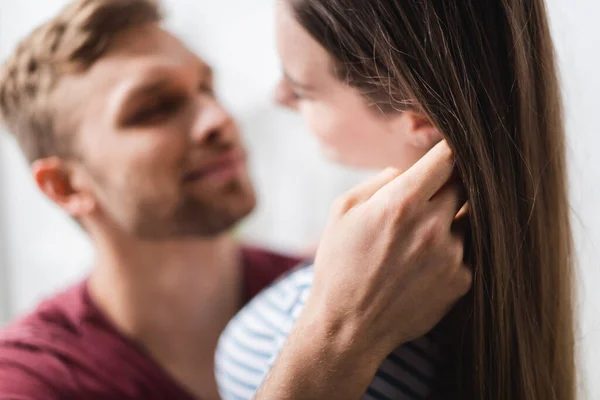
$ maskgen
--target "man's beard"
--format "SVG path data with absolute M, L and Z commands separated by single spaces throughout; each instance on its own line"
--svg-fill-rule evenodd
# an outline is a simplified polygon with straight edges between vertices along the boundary
M 256 203 L 255 193 L 248 175 L 244 173 L 225 184 L 219 189 L 213 188 L 187 193 L 183 186 L 179 188 L 179 193 L 175 194 L 172 187 L 168 188 L 163 192 L 157 187 L 149 187 L 143 184 L 146 180 L 135 174 L 114 185 L 105 175 L 103 171 L 86 165 L 86 169 L 95 182 L 99 202 L 103 213 L 126 234 L 144 240 L 161 240 L 191 238 L 208 238 L 221 235 L 233 227 L 254 210 Z M 231 146 L 222 145 L 217 151 L 227 151 Z
M 231 229 L 252 211 L 255 206 L 254 193 L 250 186 L 235 180 L 227 184 L 224 189 L 226 193 L 220 195 L 220 202 L 213 199 L 202 199 L 197 197 L 187 196 L 166 216 L 158 216 L 154 207 L 138 207 L 134 225 L 131 233 L 135 236 L 149 240 L 154 240 L 182 238 L 208 238 L 220 235 Z

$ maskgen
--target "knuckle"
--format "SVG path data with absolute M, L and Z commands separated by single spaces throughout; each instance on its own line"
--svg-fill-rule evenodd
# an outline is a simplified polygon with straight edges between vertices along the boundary
M 418 197 L 417 194 L 410 192 L 406 192 L 400 200 L 397 205 L 398 208 L 407 211 L 412 211 L 416 208 L 417 202 Z
M 333 202 L 332 207 L 332 212 L 338 216 L 342 216 L 346 214 L 354 205 L 356 201 L 352 195 L 346 194 L 341 196 L 340 196 Z
M 423 229 L 422 237 L 423 241 L 426 246 L 433 246 L 437 244 L 441 235 L 442 231 L 442 226 L 440 217 L 431 217 L 425 225 Z
M 386 208 L 387 212 L 387 217 L 392 220 L 395 225 L 408 227 L 408 225 L 414 223 L 417 217 L 417 212 L 414 201 L 411 196 L 409 196 L 404 198 L 400 201 L 396 201 L 393 199 L 388 199 Z
M 380 227 L 393 227 L 393 224 L 389 224 L 393 221 L 393 207 L 386 202 L 382 203 L 378 203 L 378 207 L 371 207 L 368 211 L 369 218 L 368 219 L 371 223 L 380 225 Z
M 431 218 L 431 228 L 436 234 L 441 236 L 441 234 L 445 231 L 444 228 L 444 219 L 441 215 L 436 215 Z
M 388 202 L 386 208 L 386 217 L 390 220 L 396 225 L 400 225 L 407 222 L 408 210 L 402 204 L 398 205 L 399 204 L 393 204 L 390 202 Z
M 381 215 L 385 220 L 396 224 L 399 222 L 403 222 L 405 215 L 405 208 L 401 202 L 394 201 L 392 197 L 388 195 L 378 197 L 378 202 L 380 209 Z
M 440 158 L 443 162 L 452 163 L 454 162 L 454 155 L 452 150 L 450 146 L 446 144 L 447 145 L 445 145 L 441 147 Z

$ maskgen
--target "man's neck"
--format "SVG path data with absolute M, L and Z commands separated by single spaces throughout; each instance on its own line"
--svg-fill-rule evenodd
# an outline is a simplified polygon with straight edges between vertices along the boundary
M 90 296 L 121 332 L 145 348 L 163 368 L 167 370 L 190 390 L 205 397 L 212 397 L 214 393 L 201 393 L 193 387 L 205 388 L 214 386 L 213 371 L 213 359 L 219 335 L 240 305 L 242 274 L 238 249 L 236 244 L 228 235 L 204 240 L 158 241 L 146 242 L 127 238 L 95 240 L 98 252 L 98 263 L 89 282 Z

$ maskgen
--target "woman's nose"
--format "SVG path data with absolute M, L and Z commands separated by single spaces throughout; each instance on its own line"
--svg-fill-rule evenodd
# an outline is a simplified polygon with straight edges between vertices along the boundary
M 274 94 L 273 98 L 276 103 L 284 107 L 294 109 L 294 105 L 293 98 L 291 91 L 284 79 L 281 79 L 276 86 L 274 90 Z

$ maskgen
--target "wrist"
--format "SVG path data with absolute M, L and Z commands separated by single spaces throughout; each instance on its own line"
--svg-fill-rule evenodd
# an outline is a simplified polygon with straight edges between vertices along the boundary
M 269 400 L 316 399 L 345 400 L 362 398 L 372 380 L 383 358 L 377 350 L 377 344 L 371 347 L 352 320 L 339 319 L 322 307 L 313 307 L 308 304 L 297 321 L 278 358 L 263 384 L 256 397 L 257 400 Z
M 338 368 L 359 372 L 371 380 L 377 369 L 388 354 L 384 342 L 372 336 L 364 326 L 363 322 L 348 315 L 340 317 L 323 306 L 313 306 L 309 302 L 296 323 L 299 331 L 311 339 L 312 345 L 319 349 L 330 361 L 339 363 Z

